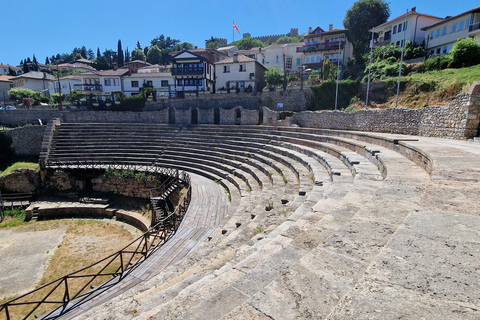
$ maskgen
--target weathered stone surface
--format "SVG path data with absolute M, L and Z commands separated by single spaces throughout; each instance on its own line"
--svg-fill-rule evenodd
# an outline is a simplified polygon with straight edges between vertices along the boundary
M 7 175 L 0 177 L 0 185 L 1 189 L 7 192 L 18 193 L 34 193 L 40 185 L 40 178 L 39 173 L 34 170 L 26 169 L 18 169 Z

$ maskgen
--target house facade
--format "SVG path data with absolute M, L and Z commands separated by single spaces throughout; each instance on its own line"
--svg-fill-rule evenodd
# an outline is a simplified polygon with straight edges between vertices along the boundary
M 480 38 L 480 7 L 476 7 L 472 9 L 452 17 L 447 18 L 423 28 L 425 35 L 425 48 L 428 55 L 436 55 L 450 52 L 453 48 L 455 42 L 459 39 L 470 37 L 478 39 Z
M 374 38 L 374 47 L 393 45 L 399 47 L 403 47 L 404 43 L 404 40 L 413 43 L 421 44 L 425 38 L 425 27 L 434 24 L 443 20 L 442 18 L 416 12 L 416 8 L 414 7 L 409 12 L 388 21 L 374 28 L 375 37 Z M 369 32 L 373 32 L 371 28 Z
M 9 65 L 0 64 L 0 75 L 10 75 L 10 70 L 12 70 L 15 75 L 19 75 L 21 73 L 21 69 L 17 67 Z
M 250 90 L 256 92 L 262 89 L 265 84 L 265 72 L 266 68 L 256 60 L 243 55 L 234 54 L 233 57 L 225 59 L 215 64 L 215 71 L 216 83 L 215 87 L 218 89 L 223 88 L 225 89 L 234 87 L 239 89 L 241 93 Z
M 315 29 L 309 29 L 309 33 L 304 37 L 303 52 L 305 61 L 304 63 L 307 68 L 309 68 L 321 70 L 324 61 L 328 60 L 343 67 L 345 67 L 352 58 L 353 56 L 353 46 L 348 29 L 333 29 L 333 25 L 330 23 L 328 32 L 319 27 Z
M 75 75 L 71 75 L 56 79 L 52 80 L 49 85 L 49 90 L 50 94 L 55 93 L 60 93 L 64 94 L 68 94 L 74 90 L 80 85 L 82 84 L 82 78 Z M 61 89 L 60 91 L 59 89 L 59 85 Z
M 129 68 L 118 68 L 120 69 L 98 71 L 81 73 L 74 75 L 81 79 L 81 84 L 74 84 L 75 89 L 80 90 L 85 93 L 102 93 L 109 94 L 113 91 L 123 91 L 123 86 L 122 77 L 130 73 Z
M 123 85 L 123 91 L 126 95 L 131 96 L 139 94 L 142 87 L 147 86 L 152 88 L 157 92 L 157 96 L 166 95 L 170 94 L 170 90 L 175 87 L 174 83 L 174 79 L 170 72 L 141 72 L 126 75 L 122 77 Z
M 213 91 L 215 77 L 214 64 L 207 58 L 186 50 L 174 55 L 171 60 L 172 64 L 171 73 L 174 79 L 174 90 L 178 92 L 193 91 Z
M 0 75 L 0 101 L 3 103 L 0 103 L 0 105 L 4 103 L 4 101 L 8 100 L 10 96 L 8 92 L 9 90 L 13 88 L 13 82 L 10 80 L 11 76 L 5 75 Z
M 49 90 L 50 82 L 54 80 L 54 76 L 45 72 L 36 71 L 32 71 L 15 77 L 10 78 L 13 83 L 13 88 L 24 88 L 29 89 L 40 92 L 45 96 L 49 96 Z

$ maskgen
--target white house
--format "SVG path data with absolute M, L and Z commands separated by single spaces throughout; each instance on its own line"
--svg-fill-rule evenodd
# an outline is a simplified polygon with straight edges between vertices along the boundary
M 75 75 L 71 75 L 56 79 L 55 79 L 50 82 L 49 89 L 50 94 L 55 93 L 59 93 L 59 84 L 60 82 L 61 93 L 66 95 L 82 84 L 82 78 Z
M 142 72 L 141 73 L 139 69 L 139 73 L 135 73 L 126 75 L 122 77 L 123 85 L 123 92 L 127 95 L 131 96 L 139 93 L 141 88 L 145 85 L 145 86 L 152 87 L 156 91 L 158 96 L 163 94 L 168 96 L 169 90 L 174 87 L 174 79 L 170 72 Z
M 108 94 L 114 91 L 123 91 L 122 81 L 122 77 L 130 73 L 130 70 L 125 67 L 120 69 L 97 71 L 81 73 L 74 75 L 82 79 L 81 84 L 75 84 L 74 87 L 80 90 L 85 93 L 103 93 Z
M 425 33 L 425 44 L 426 50 L 429 55 L 434 55 L 447 53 L 451 51 L 455 42 L 459 39 L 470 37 L 478 39 L 480 38 L 480 7 L 476 7 L 472 9 L 452 17 L 449 17 L 438 22 L 430 25 L 422 29 Z
M 265 63 L 264 66 L 268 68 L 275 67 L 276 67 L 280 70 L 284 70 L 284 60 L 285 50 L 286 44 L 274 44 L 264 48 L 265 59 Z
M 4 65 L 5 64 L 0 64 L 0 75 L 10 75 L 9 71 L 10 69 L 16 74 L 14 75 L 18 75 L 21 73 L 21 69 L 17 67 L 9 65 L 10 64 Z
M 394 45 L 403 47 L 403 40 L 413 43 L 421 44 L 425 38 L 425 34 L 424 27 L 434 24 L 443 20 L 443 18 L 433 16 L 416 12 L 416 8 L 414 6 L 409 12 L 388 21 L 374 28 L 375 37 L 374 40 L 374 46 L 381 46 Z M 372 32 L 372 28 L 368 31 Z
M 9 95 L 8 91 L 13 88 L 13 82 L 10 80 L 11 76 L 4 75 L 0 75 L 0 105 L 5 101 L 9 99 L 10 95 Z
M 303 52 L 305 57 L 305 66 L 314 69 L 321 69 L 324 61 L 328 60 L 343 67 L 345 67 L 352 58 L 353 56 L 353 45 L 350 39 L 350 34 L 348 29 L 333 29 L 333 24 L 330 24 L 328 32 L 319 27 L 315 29 L 310 28 L 308 34 L 304 36 Z
M 15 77 L 10 78 L 13 83 L 13 88 L 24 88 L 29 89 L 43 93 L 43 95 L 48 96 L 50 82 L 54 80 L 54 76 L 45 72 L 36 71 L 32 71 Z
M 261 47 L 253 47 L 253 48 L 245 50 L 239 50 L 237 51 L 238 55 L 243 55 L 247 57 L 251 58 L 259 62 L 260 64 L 265 65 L 265 52 L 263 48 Z
M 250 87 L 253 92 L 264 87 L 265 77 L 264 75 L 266 68 L 257 61 L 243 55 L 234 54 L 233 57 L 228 58 L 216 63 L 215 66 L 216 88 L 230 88 L 234 87 L 239 88 L 242 92 L 249 89 Z

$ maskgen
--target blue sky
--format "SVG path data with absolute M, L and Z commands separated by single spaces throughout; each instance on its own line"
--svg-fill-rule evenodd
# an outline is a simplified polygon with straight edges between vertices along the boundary
M 139 40 L 142 46 L 150 45 L 150 40 L 161 34 L 194 44 L 199 47 L 204 47 L 204 41 L 212 36 L 226 38 L 231 43 L 233 35 L 233 20 L 241 33 L 248 32 L 255 36 L 288 33 L 292 27 L 298 28 L 300 33 L 308 31 L 309 26 L 327 28 L 330 23 L 334 23 L 334 28 L 341 28 L 345 13 L 355 1 L 298 0 L 294 1 L 278 0 L 229 0 L 225 1 L 193 0 L 144 0 L 140 1 L 126 0 L 107 1 L 103 0 L 85 0 L 81 1 L 61 0 L 3 0 L 0 6 L 0 10 L 3 14 L 0 20 L 0 29 L 3 35 L 0 44 L 0 63 L 18 65 L 22 59 L 36 55 L 38 62 L 45 63 L 45 57 L 60 53 L 71 53 L 73 48 L 83 46 L 94 51 L 99 47 L 101 52 L 107 49 L 117 50 L 117 42 L 120 38 L 124 50 L 127 46 L 131 52 Z M 448 1 L 444 0 L 403 0 L 389 2 L 392 18 L 404 14 L 406 10 L 416 6 L 418 12 L 441 17 L 459 14 L 476 6 L 475 1 L 465 0 Z M 235 31 L 235 40 L 240 39 L 242 35 Z

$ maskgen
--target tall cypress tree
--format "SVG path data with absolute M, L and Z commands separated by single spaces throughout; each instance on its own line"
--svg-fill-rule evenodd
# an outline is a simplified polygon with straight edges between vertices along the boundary
M 36 58 L 34 54 L 33 57 L 33 61 L 32 59 L 33 63 L 33 71 L 38 71 L 38 63 Z
M 45 60 L 45 64 L 47 65 L 50 64 L 49 57 L 47 56 Z
M 129 53 L 128 46 L 125 51 L 125 63 L 130 62 L 130 51 Z
M 101 54 L 99 49 L 97 46 L 97 59 L 101 57 Z
M 124 55 L 122 47 L 121 41 L 119 38 L 117 48 L 117 61 L 118 67 L 122 67 L 124 64 Z
M 24 60 L 23 67 L 22 66 L 23 73 L 27 73 L 29 72 L 27 62 L 27 60 Z

